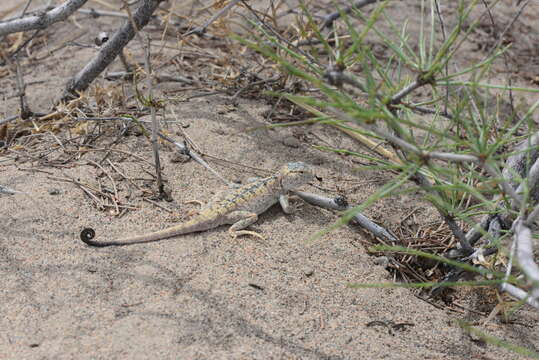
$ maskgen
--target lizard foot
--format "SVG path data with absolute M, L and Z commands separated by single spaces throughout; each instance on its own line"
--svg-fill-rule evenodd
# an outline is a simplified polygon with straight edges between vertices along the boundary
M 291 206 L 290 204 L 289 212 L 290 211 L 288 214 L 293 214 L 297 212 L 302 209 L 303 209 L 304 205 L 304 203 L 299 201 L 298 202 L 294 202 Z
M 253 231 L 243 230 L 239 230 L 241 231 L 229 231 L 229 233 L 233 238 L 237 238 L 239 236 L 246 235 L 250 235 L 258 238 L 264 241 L 266 241 L 266 239 L 264 236 L 257 233 Z

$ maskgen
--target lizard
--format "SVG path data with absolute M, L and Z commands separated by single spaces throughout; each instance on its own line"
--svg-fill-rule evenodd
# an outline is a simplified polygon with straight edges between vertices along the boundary
M 289 203 L 289 193 L 314 179 L 314 174 L 310 166 L 302 162 L 290 162 L 281 167 L 279 171 L 268 177 L 258 179 L 240 186 L 235 187 L 226 192 L 219 193 L 201 209 L 199 213 L 190 220 L 163 230 L 119 240 L 101 242 L 93 240 L 95 233 L 91 230 L 90 234 L 81 232 L 81 240 L 89 246 L 100 247 L 129 245 L 153 242 L 174 237 L 180 235 L 208 230 L 227 224 L 231 224 L 228 232 L 234 238 L 240 235 L 252 235 L 264 239 L 262 235 L 252 231 L 243 230 L 258 220 L 258 216 L 278 202 L 286 214 L 290 214 L 293 210 Z

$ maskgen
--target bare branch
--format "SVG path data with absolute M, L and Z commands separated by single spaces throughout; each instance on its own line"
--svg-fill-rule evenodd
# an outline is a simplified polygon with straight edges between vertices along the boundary
M 499 183 L 505 193 L 510 196 L 512 200 L 516 205 L 517 207 L 520 206 L 522 201 L 521 196 L 518 195 L 515 190 L 510 184 L 503 176 L 503 173 L 499 175 L 495 168 L 490 165 L 486 163 L 482 163 L 483 168 L 493 179 L 499 178 L 500 182 Z
M 526 224 L 531 227 L 539 216 L 539 204 L 537 204 L 534 208 L 529 214 L 526 220 Z
M 539 144 L 539 132 L 535 132 L 530 138 L 523 141 L 515 147 L 516 154 L 508 157 L 503 172 L 504 177 L 510 181 L 512 185 L 516 185 L 515 174 L 517 174 L 521 177 L 525 176 L 527 172 L 527 165 L 528 159 L 535 161 L 539 156 L 539 152 L 538 148 Z
M 355 76 L 348 72 L 343 71 L 335 66 L 330 66 L 326 71 L 322 77 L 331 85 L 340 87 L 344 83 L 348 84 L 364 92 L 364 93 L 368 93 L 366 88 L 360 81 L 355 78 Z
M 135 34 L 143 47 L 145 54 L 145 69 L 147 77 L 148 95 L 147 104 L 150 108 L 152 123 L 152 128 L 151 141 L 155 164 L 158 192 L 159 190 L 159 198 L 163 199 L 167 197 L 164 188 L 162 177 L 159 153 L 159 148 L 157 140 L 157 136 L 159 124 L 156 117 L 156 104 L 153 98 L 153 76 L 151 64 L 151 55 L 150 57 L 151 41 L 149 36 L 147 39 L 147 43 L 145 43 L 128 5 L 127 0 L 123 0 L 128 16 L 130 22 L 135 31 Z M 128 67 L 127 63 L 121 52 L 120 57 L 126 68 Z
M 473 249 L 461 228 L 458 225 L 454 219 L 453 215 L 450 214 L 445 210 L 440 207 L 435 205 L 435 207 L 442 218 L 459 242 L 463 251 L 467 255 L 473 252 Z M 423 174 L 418 171 L 417 170 L 413 177 L 414 181 L 427 193 L 431 190 L 432 185 L 430 181 Z
M 231 187 L 235 185 L 231 182 L 230 182 L 224 178 L 216 171 L 212 168 L 195 152 L 187 147 L 186 143 L 179 143 L 175 141 L 169 137 L 160 132 L 159 131 L 158 136 L 170 142 L 175 145 L 180 153 L 186 155 L 190 157 L 201 165 L 222 181 L 228 186 Z
M 341 198 L 331 199 L 315 194 L 299 191 L 292 191 L 305 201 L 313 205 L 332 210 L 344 211 L 350 209 L 345 200 Z M 354 221 L 358 223 L 358 225 L 372 233 L 376 237 L 394 244 L 399 242 L 397 238 L 387 230 L 376 224 L 371 220 L 358 212 L 353 218 Z
M 23 9 L 20 16 L 18 17 L 23 18 L 30 5 L 32 2 L 32 0 L 28 0 Z
M 525 187 L 527 186 L 530 193 L 530 202 L 533 204 L 537 199 L 537 191 L 536 187 L 539 181 L 539 158 L 537 158 L 534 163 L 531 167 L 528 173 L 527 178 L 523 180 L 516 190 L 517 195 L 521 195 L 524 191 Z M 516 208 L 516 204 L 512 204 L 513 208 Z
M 539 285 L 539 266 L 535 263 L 533 254 L 532 235 L 530 228 L 526 226 L 523 220 L 518 219 L 514 228 L 517 246 L 516 255 L 521 268 L 526 275 L 533 283 L 536 292 Z
M 479 223 L 478 223 L 467 232 L 465 236 L 466 236 L 467 241 L 473 246 L 478 240 L 480 240 L 483 235 L 483 233 L 487 231 L 490 227 L 490 223 L 493 219 L 493 215 L 485 215 Z
M 32 115 L 32 113 L 29 108 L 26 99 L 26 88 L 20 67 L 19 57 L 17 56 L 15 60 L 16 70 L 16 82 L 20 104 L 20 115 L 21 119 L 25 120 Z
M 131 21 L 126 21 L 121 27 L 103 46 L 97 55 L 72 79 L 67 84 L 63 100 L 73 97 L 79 91 L 85 90 L 90 84 L 116 57 L 135 35 L 135 30 L 132 25 Z M 138 30 L 142 29 L 149 21 L 152 15 L 159 5 L 164 0 L 143 0 L 140 6 L 133 15 L 133 20 Z
M 201 26 L 199 26 L 184 34 L 184 36 L 195 34 L 199 36 L 202 36 L 206 31 L 208 27 L 220 17 L 224 15 L 241 0 L 232 0 L 225 6 L 217 12 Z
M 419 79 L 417 79 L 402 89 L 396 94 L 392 97 L 391 102 L 392 104 L 396 104 L 400 103 L 403 98 L 417 89 L 428 83 Z
M 85 4 L 88 0 L 70 0 L 53 9 L 40 15 L 34 16 L 30 16 L 20 19 L 14 19 L 0 24 L 0 36 L 6 35 L 12 33 L 37 29 L 43 29 L 52 24 L 66 19 L 74 12 Z
M 537 159 L 536 159 L 534 163 L 530 169 L 528 173 L 527 180 L 528 186 L 530 190 L 535 188 L 537 185 L 539 181 L 539 158 Z M 521 190 L 519 185 L 519 189 L 518 187 L 517 192 L 518 194 L 518 190 Z
M 2 120 L 0 120 L 0 125 L 6 124 L 7 123 L 18 119 L 19 117 L 19 115 L 14 115 L 10 116 Z
M 525 300 L 527 304 L 536 308 L 539 309 L 539 301 L 536 300 L 531 298 L 529 294 L 525 291 L 511 284 L 507 283 L 502 283 L 500 286 L 500 290 L 508 293 L 512 296 L 520 300 Z
M 516 194 L 522 194 L 525 184 L 526 183 L 521 183 L 517 189 L 518 177 L 523 178 L 527 178 L 527 185 L 529 186 L 530 198 L 536 201 L 539 197 L 539 188 L 537 185 L 539 174 L 539 148 L 539 132 L 536 133 L 516 146 L 515 150 L 516 154 L 508 158 L 502 172 L 503 177 L 509 181 L 511 187 L 516 188 Z M 519 207 L 517 203 L 512 203 L 513 208 Z M 528 165 L 533 164 L 531 167 Z
M 465 253 L 469 253 L 473 251 L 473 248 L 468 241 L 463 231 L 458 225 L 455 220 L 453 216 L 448 214 L 443 214 L 442 211 L 439 211 L 442 217 L 452 232 L 454 236 L 458 239 L 462 249 Z M 428 187 L 423 189 L 428 190 Z
M 128 18 L 129 17 L 125 14 L 120 12 L 107 11 L 101 10 L 97 10 L 92 8 L 90 9 L 80 9 L 76 11 L 84 14 L 88 14 L 93 17 L 107 16 L 112 17 Z
M 150 51 L 151 47 L 150 39 L 148 36 L 146 47 L 143 42 L 142 45 L 145 50 L 145 66 L 147 74 L 148 94 L 152 123 L 152 134 L 151 138 L 152 148 L 154 156 L 158 190 L 160 199 L 165 198 L 164 186 L 162 178 L 161 168 L 160 164 L 159 147 L 157 139 L 159 128 L 159 124 L 156 117 L 156 105 L 153 98 L 153 77 L 152 72 Z M 142 40 L 140 33 L 138 33 L 139 37 Z
M 376 2 L 380 0 L 356 0 L 353 5 L 342 9 L 342 12 L 338 11 L 337 11 L 326 16 L 324 18 L 321 28 L 322 29 L 331 27 L 333 25 L 334 21 L 341 17 L 341 13 L 349 14 L 353 9 L 358 9 L 362 7 Z

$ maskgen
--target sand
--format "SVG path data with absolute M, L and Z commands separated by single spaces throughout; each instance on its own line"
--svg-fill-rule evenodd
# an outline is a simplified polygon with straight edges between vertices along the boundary
M 194 161 L 183 161 L 167 143 L 160 146 L 163 173 L 172 201 L 145 201 L 147 191 L 154 190 L 151 146 L 145 137 L 134 134 L 117 137 L 119 124 L 98 125 L 105 135 L 93 143 L 95 149 L 117 149 L 106 157 L 141 189 L 137 190 L 104 159 L 106 150 L 78 151 L 95 131 L 93 123 L 79 134 L 61 128 L 40 136 L 37 143 L 25 143 L 20 156 L 13 152 L 0 153 L 0 184 L 25 193 L 0 197 L 0 359 L 474 359 L 511 359 L 520 357 L 467 334 L 457 324 L 458 319 L 469 321 L 482 331 L 530 349 L 538 349 L 537 313 L 525 307 L 514 315 L 511 323 L 505 324 L 497 317 L 481 325 L 495 304 L 482 307 L 481 293 L 461 293 L 458 307 L 436 307 L 421 299 L 414 289 L 352 289 L 348 284 L 392 281 L 392 276 L 364 247 L 373 239 L 353 225 L 341 227 L 313 240 L 315 234 L 338 221 L 339 215 L 304 203 L 293 215 L 285 215 L 278 206 L 269 209 L 251 229 L 265 235 L 265 241 L 251 237 L 229 238 L 226 227 L 149 244 L 126 247 L 97 249 L 83 245 L 78 236 L 86 226 L 96 230 L 97 239 L 114 239 L 161 229 L 188 219 L 198 206 L 184 202 L 195 199 L 205 201 L 225 185 Z M 303 161 L 312 164 L 321 180 L 303 189 L 328 196 L 345 195 L 352 204 L 359 204 L 391 178 L 391 174 L 357 171 L 358 160 L 317 150 L 315 144 L 357 149 L 357 144 L 339 132 L 321 126 L 263 129 L 267 122 L 263 114 L 271 107 L 264 101 L 221 94 L 167 104 L 168 133 L 180 142 L 185 134 L 206 156 L 206 160 L 228 180 L 242 181 L 251 176 L 262 176 L 289 161 Z M 36 111 L 49 108 L 69 77 L 96 52 L 92 49 L 75 50 L 68 46 L 26 68 L 25 81 L 44 80 L 27 88 L 30 107 Z M 364 213 L 392 230 L 396 229 L 403 215 L 418 207 L 425 222 L 437 217 L 414 193 L 382 201 Z M 67 33 L 91 29 L 76 41 L 90 42 L 97 27 L 113 29 L 118 20 L 99 18 L 97 24 L 78 14 L 78 23 L 57 24 L 48 30 L 51 48 Z M 136 208 L 118 216 L 114 206 L 100 210 L 80 186 L 60 179 L 71 179 L 107 191 L 117 191 L 121 203 Z M 14 77 L 0 78 L 4 96 L 14 93 Z M 17 98 L 9 98 L 1 109 L 7 117 L 17 106 Z M 159 95 L 184 85 L 159 84 L 155 89 Z M 141 47 L 132 43 L 129 50 L 135 54 Z M 191 72 L 193 78 L 204 78 L 204 73 Z M 111 84 L 100 78 L 97 82 L 105 88 Z M 164 70 L 174 71 L 172 65 L 166 64 Z M 106 174 L 93 163 L 99 162 Z

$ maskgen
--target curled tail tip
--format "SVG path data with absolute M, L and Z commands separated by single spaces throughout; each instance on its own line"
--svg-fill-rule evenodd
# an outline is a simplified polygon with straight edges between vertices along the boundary
M 106 243 L 101 243 L 94 240 L 93 239 L 95 236 L 95 232 L 96 231 L 91 228 L 86 228 L 82 230 L 80 234 L 80 238 L 83 242 L 89 246 L 98 247 L 104 247 L 109 245 Z

